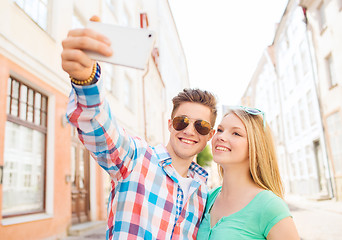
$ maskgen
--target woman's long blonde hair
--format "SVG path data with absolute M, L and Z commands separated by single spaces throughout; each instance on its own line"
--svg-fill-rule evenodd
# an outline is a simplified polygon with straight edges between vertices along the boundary
M 259 186 L 264 189 L 272 191 L 273 193 L 282 198 L 284 190 L 279 171 L 278 166 L 277 157 L 274 143 L 270 128 L 267 123 L 265 127 L 263 125 L 263 117 L 261 114 L 257 115 L 253 115 L 248 113 L 242 109 L 230 109 L 224 116 L 224 117 L 230 114 L 235 114 L 243 123 L 246 129 L 248 141 L 249 151 L 249 159 L 250 171 L 253 181 Z M 220 166 L 220 173 L 223 177 L 223 170 Z

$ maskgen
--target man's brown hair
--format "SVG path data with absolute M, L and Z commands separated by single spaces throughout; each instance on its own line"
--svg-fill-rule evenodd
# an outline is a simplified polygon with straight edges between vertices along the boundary
M 171 118 L 173 118 L 176 111 L 181 104 L 185 102 L 189 102 L 198 103 L 203 105 L 209 107 L 211 112 L 210 121 L 211 126 L 214 127 L 217 115 L 217 110 L 216 106 L 217 102 L 215 96 L 211 93 L 207 91 L 203 91 L 199 89 L 192 89 L 186 88 L 188 89 L 185 89 L 172 99 L 173 105 L 173 109 L 171 114 Z

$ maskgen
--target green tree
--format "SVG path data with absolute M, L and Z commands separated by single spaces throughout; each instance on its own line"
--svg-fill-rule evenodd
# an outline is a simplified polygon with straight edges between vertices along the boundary
M 198 164 L 203 167 L 212 165 L 211 164 L 212 158 L 211 150 L 209 145 L 205 145 L 207 146 L 199 153 L 198 154 L 196 158 Z

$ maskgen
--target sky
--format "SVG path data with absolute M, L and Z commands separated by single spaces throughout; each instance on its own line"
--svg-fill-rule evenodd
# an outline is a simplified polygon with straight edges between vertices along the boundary
M 287 4 L 287 0 L 239 0 L 235 1 L 227 0 L 169 0 L 170 7 L 177 27 L 178 32 L 185 54 L 188 68 L 190 83 L 190 87 L 208 90 L 214 93 L 218 98 L 219 105 L 237 105 L 247 86 L 265 49 L 272 44 L 277 24 L 280 20 Z

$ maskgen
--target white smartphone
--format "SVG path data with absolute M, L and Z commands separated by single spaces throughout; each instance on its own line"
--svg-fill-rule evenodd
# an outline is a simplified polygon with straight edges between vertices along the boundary
M 89 21 L 86 27 L 96 31 L 108 37 L 111 42 L 111 46 L 113 51 L 113 56 L 107 57 L 92 51 L 85 51 L 88 56 L 94 60 L 106 62 L 110 63 L 144 70 L 146 66 L 153 47 L 154 42 L 155 38 L 155 34 L 153 31 L 145 29 L 124 27 L 108 24 L 97 22 Z

